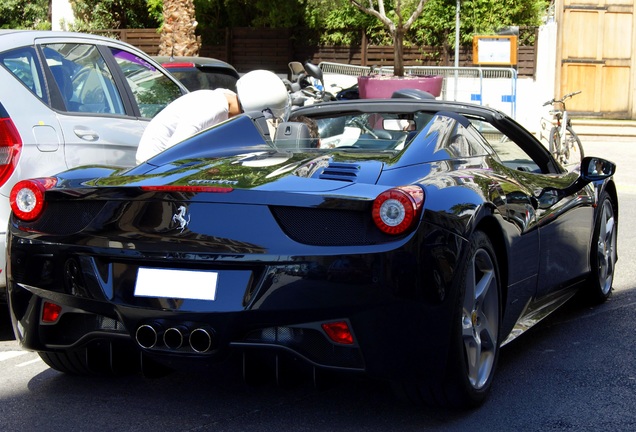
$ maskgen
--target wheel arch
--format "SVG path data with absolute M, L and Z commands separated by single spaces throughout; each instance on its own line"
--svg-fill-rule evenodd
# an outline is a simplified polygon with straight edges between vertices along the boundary
M 490 240 L 493 246 L 499 268 L 499 272 L 501 292 L 501 306 L 502 317 L 505 313 L 505 306 L 507 303 L 509 271 L 508 268 L 508 256 L 506 243 L 503 231 L 494 214 L 491 213 L 481 218 L 475 227 L 474 231 L 479 230 L 485 233 Z
M 605 181 L 602 185 L 596 185 L 597 197 L 594 220 L 596 219 L 601 203 L 597 201 L 599 201 L 603 193 L 606 192 L 609 196 L 614 206 L 615 218 L 617 228 L 618 230 L 619 216 L 619 205 L 617 188 L 615 183 L 613 179 Z
M 618 222 L 619 215 L 619 206 L 617 190 L 614 181 L 608 181 L 603 188 L 599 190 L 599 198 L 602 191 L 606 191 L 609 195 L 614 205 L 615 209 L 615 217 Z

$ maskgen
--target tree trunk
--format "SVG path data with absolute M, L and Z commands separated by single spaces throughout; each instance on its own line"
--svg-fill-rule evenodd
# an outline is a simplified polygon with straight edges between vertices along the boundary
M 160 37 L 159 55 L 174 56 L 198 56 L 199 51 L 201 44 L 200 38 L 196 36 L 195 31 L 197 24 L 195 17 L 195 11 L 193 0 L 164 0 L 163 11 L 164 21 Z
M 404 31 L 400 29 L 396 29 L 393 39 L 394 41 L 394 76 L 404 76 L 404 60 L 403 56 L 404 52 L 403 47 L 404 35 Z

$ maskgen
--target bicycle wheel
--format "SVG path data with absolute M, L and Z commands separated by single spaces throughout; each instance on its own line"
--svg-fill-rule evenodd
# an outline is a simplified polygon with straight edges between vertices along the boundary
M 564 149 L 565 159 L 565 165 L 572 165 L 579 164 L 584 156 L 584 152 L 583 147 L 579 138 L 577 134 L 573 130 L 571 126 L 567 126 L 566 129 L 565 146 L 567 147 Z
M 560 134 L 558 128 L 554 125 L 550 130 L 548 138 L 549 138 L 549 148 L 548 146 L 549 151 L 557 160 L 559 159 L 560 145 Z

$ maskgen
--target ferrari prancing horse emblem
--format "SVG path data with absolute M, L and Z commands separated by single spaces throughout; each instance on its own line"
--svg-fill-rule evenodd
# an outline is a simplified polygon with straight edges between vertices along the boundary
M 174 223 L 178 223 L 178 229 L 182 232 L 186 228 L 190 221 L 190 215 L 186 214 L 187 210 L 185 206 L 181 205 L 178 209 L 177 213 L 173 214 L 172 220 Z

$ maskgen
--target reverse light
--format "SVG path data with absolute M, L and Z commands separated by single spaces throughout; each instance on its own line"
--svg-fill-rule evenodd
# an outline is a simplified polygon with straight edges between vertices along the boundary
M 422 189 L 418 186 L 401 186 L 382 192 L 374 201 L 372 212 L 373 221 L 380 230 L 388 234 L 396 235 L 403 233 L 412 227 L 417 220 L 424 202 L 424 194 Z
M 344 344 L 349 345 L 353 344 L 353 335 L 346 321 L 336 321 L 338 322 L 323 323 L 321 327 L 332 341 L 339 344 Z
M 45 191 L 55 186 L 57 182 L 56 178 L 49 177 L 45 178 L 40 178 L 23 180 L 15 184 L 10 193 L 10 205 L 13 212 L 16 217 L 24 221 L 32 221 L 39 217 L 45 208 Z
M 62 308 L 61 306 L 51 302 L 45 301 L 42 307 L 42 315 L 41 319 L 43 323 L 55 323 L 59 318 L 61 314 Z

